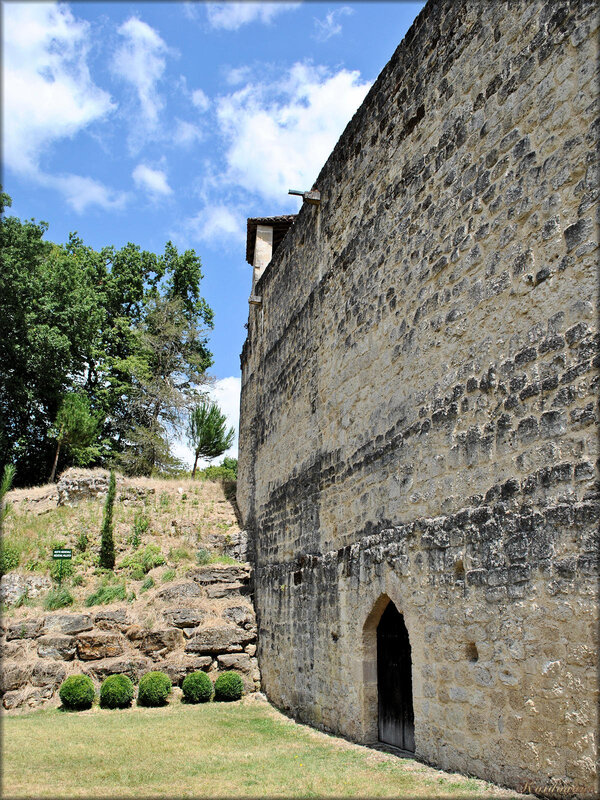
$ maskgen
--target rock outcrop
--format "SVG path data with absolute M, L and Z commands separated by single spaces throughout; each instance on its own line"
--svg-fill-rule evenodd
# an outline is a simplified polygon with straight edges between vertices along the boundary
M 21 608 L 14 612 L 23 616 L 5 620 L 1 631 L 2 665 L 0 672 L 0 690 L 3 707 L 7 710 L 58 703 L 58 687 L 68 674 L 83 673 L 91 677 L 97 688 L 107 675 L 125 673 L 135 682 L 147 671 L 159 669 L 167 673 L 178 686 L 189 672 L 204 670 L 213 679 L 223 670 L 235 669 L 242 677 L 246 693 L 260 689 L 260 675 L 255 655 L 257 631 L 254 611 L 251 601 L 251 571 L 248 565 L 212 565 L 189 571 L 185 580 L 156 591 L 153 601 L 141 614 L 126 604 L 89 609 L 85 612 L 53 612 L 40 617 L 32 615 L 30 609 Z

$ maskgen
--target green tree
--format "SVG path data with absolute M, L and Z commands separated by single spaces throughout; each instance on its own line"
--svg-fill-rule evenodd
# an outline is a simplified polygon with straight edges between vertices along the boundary
M 86 396 L 72 392 L 64 398 L 60 406 L 55 423 L 57 445 L 49 482 L 53 482 L 55 479 L 60 450 L 63 445 L 69 447 L 76 455 L 76 461 L 80 464 L 89 463 L 97 453 L 96 449 L 89 449 L 96 437 L 99 425 L 99 419 L 90 411 L 90 402 Z
M 116 494 L 116 480 L 114 470 L 110 470 L 109 486 L 104 508 L 103 519 L 101 534 L 101 544 L 99 562 L 100 567 L 112 570 L 115 564 L 114 538 L 113 535 L 113 513 Z
M 0 545 L 3 529 L 3 524 L 9 509 L 8 505 L 5 501 L 5 497 L 10 490 L 14 479 L 15 471 L 14 465 L 8 464 L 5 465 L 0 483 Z
M 198 396 L 199 388 L 205 381 L 205 371 L 212 361 L 206 348 L 205 331 L 198 328 L 194 319 L 189 318 L 183 298 L 157 298 L 149 303 L 145 317 L 137 330 L 138 344 L 130 361 L 129 368 L 132 377 L 123 440 L 123 451 L 118 460 L 127 473 L 149 475 L 155 470 L 167 470 L 180 464 L 170 453 L 169 435 L 180 428 L 190 405 Z
M 213 313 L 200 294 L 201 264 L 193 249 L 182 253 L 169 241 L 162 256 L 143 250 L 131 242 L 119 249 L 110 246 L 96 252 L 73 233 L 66 244 L 58 246 L 44 240 L 48 225 L 3 215 L 0 221 L 0 246 L 3 254 L 0 281 L 0 463 L 15 463 L 20 484 L 37 484 L 49 473 L 57 452 L 55 423 L 63 398 L 72 393 L 84 394 L 101 423 L 94 442 L 84 451 L 94 465 L 112 464 L 119 455 L 131 461 L 131 470 L 144 472 L 170 459 L 167 434 L 177 421 L 183 395 L 188 405 L 198 394 L 198 387 L 204 381 L 203 374 L 211 363 L 206 334 L 213 324 Z M 168 329 L 175 338 L 170 342 L 158 328 L 159 308 L 172 303 L 178 308 Z M 165 361 L 171 345 L 179 357 L 176 374 L 165 372 Z M 163 391 L 170 381 L 178 386 L 177 403 L 169 409 L 169 400 Z M 84 455 L 83 449 L 62 448 L 60 457 L 75 461 Z M 2 209 L 11 205 L 9 196 L 1 194 Z M 136 464 L 134 454 L 141 450 L 145 457 Z M 151 454 L 158 443 L 163 453 Z
M 190 444 L 194 452 L 194 463 L 192 473 L 192 480 L 195 476 L 198 461 L 200 457 L 210 460 L 219 456 L 231 447 L 236 433 L 233 428 L 226 430 L 227 419 L 216 403 L 205 401 L 192 409 L 189 419 L 187 433 Z

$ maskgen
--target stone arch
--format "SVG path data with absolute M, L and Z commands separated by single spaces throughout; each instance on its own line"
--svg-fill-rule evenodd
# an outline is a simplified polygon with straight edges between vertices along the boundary
M 377 671 L 377 628 L 382 615 L 390 602 L 394 602 L 387 593 L 381 593 L 372 606 L 371 610 L 367 616 L 362 631 L 361 655 L 362 663 L 362 692 L 361 713 L 363 732 L 363 741 L 374 744 L 378 739 L 378 694 Z
M 401 616 L 405 629 L 405 633 L 409 633 L 410 622 L 407 623 L 404 604 L 394 591 L 379 594 L 373 603 L 362 628 L 362 640 L 360 649 L 362 664 L 362 687 L 360 712 L 362 732 L 362 740 L 366 743 L 374 743 L 379 740 L 378 721 L 379 690 L 378 681 L 378 627 L 384 613 L 391 603 Z M 413 681 L 412 694 L 413 702 L 415 686 Z M 409 635 L 410 641 L 415 637 Z

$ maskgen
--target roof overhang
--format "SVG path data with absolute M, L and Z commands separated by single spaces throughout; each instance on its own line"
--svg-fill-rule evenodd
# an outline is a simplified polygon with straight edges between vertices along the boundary
M 247 235 L 246 260 L 250 265 L 254 265 L 254 255 L 256 236 L 256 231 L 258 226 L 268 226 L 273 228 L 273 254 L 283 239 L 288 230 L 294 222 L 297 215 L 293 215 L 288 215 L 247 219 Z

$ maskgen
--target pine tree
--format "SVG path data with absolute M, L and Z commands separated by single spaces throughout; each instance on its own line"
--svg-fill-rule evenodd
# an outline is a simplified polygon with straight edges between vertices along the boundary
M 104 509 L 101 539 L 100 560 L 99 559 L 100 567 L 112 570 L 115 564 L 115 558 L 113 532 L 113 511 L 116 494 L 116 482 L 114 470 L 110 470 L 110 475 L 108 492 Z
M 192 410 L 189 421 L 188 430 L 188 439 L 194 451 L 194 463 L 192 473 L 192 480 L 195 476 L 198 459 L 202 457 L 211 460 L 225 452 L 232 445 L 235 435 L 233 427 L 226 431 L 226 415 L 222 413 L 216 403 L 205 402 Z

